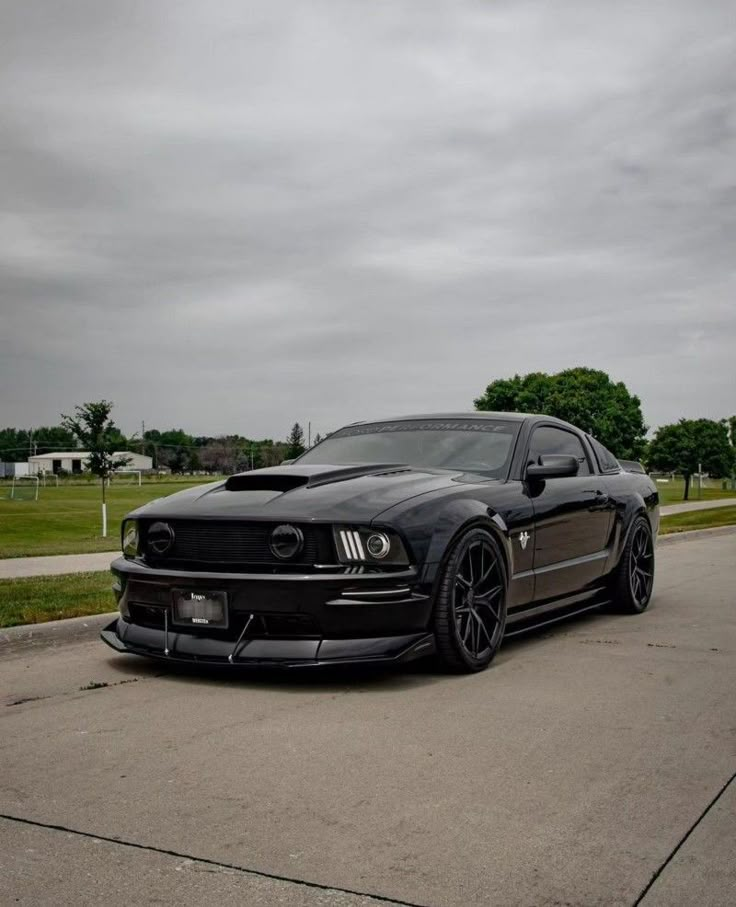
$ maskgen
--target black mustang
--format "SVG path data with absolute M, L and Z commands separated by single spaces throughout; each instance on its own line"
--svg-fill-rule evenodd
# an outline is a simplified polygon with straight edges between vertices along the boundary
M 645 473 L 627 472 L 599 442 L 567 423 L 545 416 L 504 413 L 407 416 L 389 421 L 349 424 L 288 465 L 248 472 L 151 502 L 128 515 L 122 526 L 123 557 L 112 563 L 120 615 L 101 635 L 115 650 L 188 662 L 291 667 L 341 663 L 402 661 L 434 654 L 446 669 L 470 673 L 487 667 L 505 636 L 603 605 L 634 614 L 646 609 L 652 593 L 659 513 L 657 488 Z

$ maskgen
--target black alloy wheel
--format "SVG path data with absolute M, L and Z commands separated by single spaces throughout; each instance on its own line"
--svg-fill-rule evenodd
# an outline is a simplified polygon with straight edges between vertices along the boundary
M 629 558 L 629 572 L 632 598 L 640 610 L 644 610 L 651 597 L 654 575 L 654 564 L 653 545 L 651 533 L 643 523 L 635 527 Z
M 469 531 L 455 546 L 449 558 L 440 582 L 435 612 L 435 632 L 440 663 L 450 671 L 468 673 L 479 671 L 488 666 L 500 647 L 506 622 L 507 581 L 505 564 L 498 544 L 491 534 L 485 530 L 478 528 Z
M 655 563 L 653 538 L 649 521 L 643 516 L 638 516 L 633 524 L 618 566 L 614 574 L 613 592 L 615 609 L 625 613 L 641 613 L 647 608 L 652 596 L 654 580 Z

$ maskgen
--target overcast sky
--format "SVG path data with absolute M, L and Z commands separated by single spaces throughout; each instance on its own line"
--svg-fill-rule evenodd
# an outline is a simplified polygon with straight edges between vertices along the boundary
M 650 426 L 688 416 L 727 416 L 736 411 L 736 10 L 734 2 L 423 2 L 88 2 L 0 1 L 0 426 L 53 424 L 77 402 L 108 397 L 122 429 L 181 427 L 196 433 L 283 437 L 296 419 L 323 433 L 353 420 L 410 412 L 469 409 L 490 380 L 535 370 L 553 371 L 580 364 L 603 369 L 638 393 Z

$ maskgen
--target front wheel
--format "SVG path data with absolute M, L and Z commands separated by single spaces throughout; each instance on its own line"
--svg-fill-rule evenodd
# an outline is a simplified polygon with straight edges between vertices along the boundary
M 644 611 L 650 602 L 653 590 L 655 565 L 653 536 L 648 518 L 638 515 L 632 526 L 620 560 L 612 579 L 613 609 L 621 613 L 637 614 Z
M 466 533 L 455 545 L 445 566 L 440 582 L 435 609 L 434 625 L 439 661 L 444 669 L 457 673 L 471 673 L 486 669 L 496 654 L 502 641 L 506 619 L 507 579 L 505 564 L 498 544 L 490 533 L 480 528 L 475 528 Z

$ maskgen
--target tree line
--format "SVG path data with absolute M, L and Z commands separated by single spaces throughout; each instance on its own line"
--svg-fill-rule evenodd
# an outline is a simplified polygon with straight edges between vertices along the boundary
M 623 382 L 614 382 L 604 371 L 578 367 L 551 374 L 536 372 L 493 381 L 474 402 L 477 410 L 496 412 L 524 412 L 546 414 L 566 420 L 592 435 L 618 458 L 639 460 L 650 470 L 679 473 L 685 477 L 685 500 L 689 493 L 691 477 L 701 471 L 717 478 L 732 477 L 736 468 L 736 416 L 720 419 L 684 419 L 658 428 L 651 439 L 647 439 L 648 428 L 644 420 L 639 397 L 631 393 Z M 65 449 L 103 449 L 111 455 L 113 451 L 139 451 L 152 457 L 154 468 L 167 468 L 176 473 L 199 472 L 226 474 L 276 465 L 300 455 L 306 448 L 304 431 L 298 422 L 294 424 L 285 440 L 251 439 L 241 435 L 191 436 L 182 429 L 147 429 L 142 436 L 124 436 L 110 418 L 112 403 L 102 401 L 75 408 L 75 418 L 63 417 L 60 425 L 32 430 L 10 428 L 0 429 L 0 461 L 25 460 L 30 453 L 49 453 Z M 85 418 L 88 422 L 86 431 L 81 430 Z M 316 434 L 314 444 L 322 439 Z
M 295 423 L 284 440 L 252 439 L 238 434 L 215 436 L 193 436 L 179 428 L 163 430 L 149 429 L 141 435 L 126 436 L 109 417 L 113 405 L 105 401 L 99 401 L 109 406 L 105 423 L 105 445 L 111 451 L 139 452 L 151 457 L 155 469 L 169 469 L 174 473 L 197 472 L 224 474 L 280 464 L 284 460 L 299 456 L 306 448 L 307 441 L 300 423 Z M 0 462 L 24 461 L 31 455 L 90 448 L 90 443 L 85 443 L 67 417 L 63 417 L 61 425 L 41 427 L 31 430 L 8 427 L 0 430 Z M 83 410 L 96 405 L 89 403 L 79 408 Z M 314 444 L 320 440 L 320 435 L 315 435 Z

